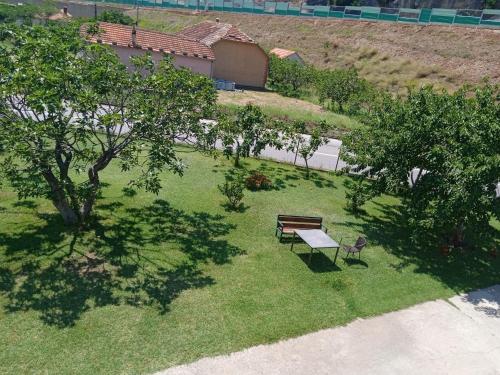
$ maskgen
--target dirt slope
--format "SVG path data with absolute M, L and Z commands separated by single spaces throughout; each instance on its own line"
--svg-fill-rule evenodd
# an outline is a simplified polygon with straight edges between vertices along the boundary
M 500 82 L 500 31 L 459 27 L 427 26 L 304 18 L 226 13 L 194 13 L 154 9 L 140 11 L 140 26 L 170 32 L 174 32 L 205 19 L 214 19 L 218 17 L 221 21 L 235 24 L 252 37 L 266 49 L 280 47 L 297 50 L 307 62 L 322 67 L 357 67 L 363 76 L 377 84 L 395 91 L 403 91 L 405 86 L 431 83 L 439 87 L 453 89 L 467 82 L 476 83 L 486 76 L 495 82 Z

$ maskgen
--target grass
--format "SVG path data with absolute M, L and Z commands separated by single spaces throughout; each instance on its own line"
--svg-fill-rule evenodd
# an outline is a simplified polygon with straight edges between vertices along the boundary
M 260 106 L 263 111 L 270 117 L 285 120 L 297 120 L 304 121 L 310 126 L 314 126 L 322 121 L 334 125 L 334 129 L 329 136 L 340 138 L 345 133 L 360 126 L 359 122 L 352 118 L 323 109 L 320 105 L 303 100 L 292 98 L 288 98 L 272 92 L 262 91 L 252 91 L 246 90 L 242 92 L 238 92 L 218 91 L 218 102 L 229 109 L 234 110 L 248 103 L 252 103 Z
M 189 167 L 183 178 L 166 173 L 162 178 L 165 188 L 158 196 L 123 188 L 128 180 L 115 163 L 111 165 L 102 178 L 106 186 L 96 208 L 95 219 L 86 232 L 74 232 L 63 227 L 50 202 L 42 199 L 18 201 L 14 192 L 3 185 L 0 195 L 0 374 L 36 373 L 65 374 L 147 373 L 206 356 L 234 351 L 253 345 L 270 342 L 346 323 L 358 317 L 372 316 L 432 299 L 451 296 L 456 292 L 496 283 L 500 276 L 500 262 L 479 251 L 443 257 L 436 248 L 410 247 L 396 197 L 383 196 L 368 204 L 363 215 L 353 216 L 344 210 L 345 199 L 344 178 L 327 173 L 314 172 L 308 181 L 302 170 L 268 161 L 245 160 L 246 169 L 260 169 L 274 181 L 275 190 L 246 193 L 242 212 L 227 212 L 223 206 L 224 201 L 217 188 L 231 168 L 231 162 L 224 159 L 213 160 L 181 147 L 181 153 Z M 294 254 L 287 243 L 280 244 L 274 236 L 275 218 L 278 213 L 322 215 L 332 237 L 350 243 L 360 234 L 366 235 L 369 242 L 360 262 L 331 261 L 333 253 L 315 254 L 309 267 L 305 261 L 307 247 L 297 244 Z

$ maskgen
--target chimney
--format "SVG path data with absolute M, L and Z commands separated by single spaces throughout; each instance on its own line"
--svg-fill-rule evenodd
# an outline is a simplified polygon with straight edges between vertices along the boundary
M 215 19 L 216 23 L 219 23 L 221 21 L 219 20 L 221 19 L 217 18 Z
M 135 47 L 136 47 L 137 43 L 136 36 L 136 29 L 135 25 L 133 25 L 131 34 L 132 38 L 132 46 Z
M 66 16 L 68 14 L 68 10 L 67 6 L 64 6 L 63 9 L 63 14 Z

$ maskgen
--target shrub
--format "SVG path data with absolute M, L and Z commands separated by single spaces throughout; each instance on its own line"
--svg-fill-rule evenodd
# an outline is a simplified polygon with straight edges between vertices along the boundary
M 271 54 L 269 61 L 269 71 L 268 84 L 270 88 L 285 96 L 294 97 L 298 97 L 307 86 L 311 83 L 314 72 L 313 68 L 295 61 L 279 58 Z
M 367 95 L 370 90 L 369 84 L 363 79 L 359 78 L 357 71 L 354 69 L 337 69 L 335 70 L 326 70 L 319 72 L 316 76 L 316 87 L 319 97 L 321 103 L 330 103 L 331 106 L 337 106 L 340 112 L 346 112 L 346 107 L 353 107 L 349 111 L 351 115 L 353 111 L 359 109 L 364 101 L 368 100 Z
M 346 193 L 346 199 L 347 201 L 346 206 L 347 210 L 354 213 L 358 213 L 362 211 L 361 208 L 371 197 L 371 191 L 367 185 L 362 178 L 355 178 L 346 180 L 344 184 L 347 188 Z
M 265 175 L 258 171 L 255 170 L 251 172 L 251 174 L 246 178 L 245 183 L 246 187 L 250 190 L 262 190 L 260 189 L 266 190 L 271 188 L 272 186 L 272 181 L 267 177 Z
M 244 196 L 244 191 L 243 193 L 245 187 L 243 179 L 239 177 L 233 180 L 226 176 L 226 182 L 222 185 L 218 185 L 219 190 L 227 199 L 229 208 L 233 209 L 237 209 L 241 206 L 241 202 Z
M 133 19 L 129 16 L 120 11 L 114 10 L 107 10 L 98 15 L 97 20 L 112 23 L 113 23 L 132 26 L 135 23 Z

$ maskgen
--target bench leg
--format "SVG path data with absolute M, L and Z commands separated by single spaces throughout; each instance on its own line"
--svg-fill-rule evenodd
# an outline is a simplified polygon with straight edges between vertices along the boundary
M 293 249 L 295 241 L 295 231 L 293 234 L 291 248 L 290 250 L 293 251 Z

